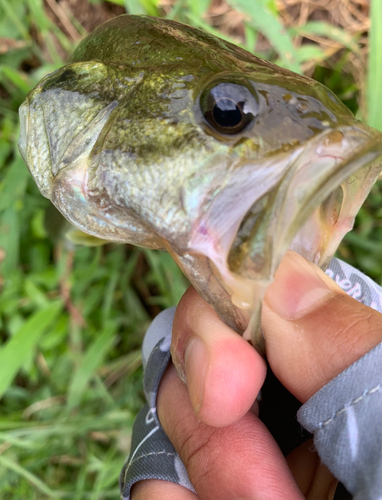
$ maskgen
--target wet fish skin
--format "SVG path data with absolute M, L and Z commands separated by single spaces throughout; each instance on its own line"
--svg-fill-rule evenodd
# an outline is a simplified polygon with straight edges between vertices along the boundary
M 288 246 L 325 268 L 344 234 L 351 228 L 354 217 L 381 170 L 381 134 L 357 121 L 349 110 L 323 85 L 259 59 L 242 49 L 194 28 L 171 21 L 142 16 L 119 16 L 102 25 L 81 42 L 69 64 L 44 78 L 28 95 L 20 110 L 22 127 L 19 145 L 21 153 L 42 193 L 52 201 L 68 220 L 85 232 L 104 239 L 168 250 L 199 292 L 229 325 L 241 333 L 246 330 L 258 345 L 262 342 L 257 335 L 262 296 Z M 236 134 L 225 133 L 210 124 L 205 111 L 213 90 L 242 98 L 251 123 Z

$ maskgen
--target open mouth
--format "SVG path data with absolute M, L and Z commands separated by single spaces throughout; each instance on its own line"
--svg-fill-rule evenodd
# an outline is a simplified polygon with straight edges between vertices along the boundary
M 295 150 L 288 156 L 278 157 L 266 165 L 263 160 L 258 164 L 261 177 L 252 184 L 250 173 L 232 188 L 233 183 L 226 191 L 222 190 L 218 197 L 197 220 L 190 241 L 189 252 L 205 256 L 210 260 L 212 273 L 240 312 L 242 324 L 247 323 L 245 337 L 257 344 L 261 305 L 266 288 L 272 280 L 282 257 L 289 247 L 322 268 L 328 265 L 344 235 L 352 228 L 355 216 L 381 171 L 382 146 L 380 133 L 360 124 L 324 132 Z M 234 207 L 225 217 L 221 217 L 223 204 Z M 252 172 L 256 172 L 256 165 L 252 165 Z

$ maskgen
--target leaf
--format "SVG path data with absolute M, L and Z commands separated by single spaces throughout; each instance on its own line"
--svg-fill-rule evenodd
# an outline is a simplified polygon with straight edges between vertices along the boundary
M 30 353 L 36 346 L 41 336 L 47 329 L 53 325 L 62 309 L 62 302 L 54 301 L 49 304 L 32 315 L 22 326 L 16 333 L 4 346 L 0 348 L 0 397 L 3 395 L 26 360 L 30 357 Z
M 69 410 L 79 405 L 82 395 L 85 390 L 88 383 L 95 372 L 102 363 L 107 352 L 115 341 L 115 325 L 111 324 L 106 327 L 101 333 L 97 334 L 97 338 L 90 346 L 85 354 L 79 367 L 75 372 L 69 387 L 68 393 L 67 406 Z

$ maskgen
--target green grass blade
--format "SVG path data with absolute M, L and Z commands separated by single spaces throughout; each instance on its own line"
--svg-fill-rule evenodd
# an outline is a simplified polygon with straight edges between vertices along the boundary
M 324 51 L 319 47 L 315 45 L 311 44 L 307 44 L 300 47 L 297 53 L 299 63 L 308 62 L 313 61 L 317 63 L 325 59 L 326 56 Z
M 209 5 L 211 2 L 211 0 L 188 0 L 188 4 L 189 8 L 193 15 L 198 17 L 202 17 L 204 13 L 208 10 Z
M 17 474 L 25 478 L 29 482 L 33 485 L 45 495 L 51 498 L 62 498 L 62 494 L 52 491 L 46 484 L 33 474 L 15 462 L 3 455 L 0 455 L 0 463 L 3 467 L 11 470 Z
M 31 16 L 33 20 L 34 24 L 38 26 L 41 33 L 45 33 L 53 24 L 47 16 L 44 7 L 42 0 L 27 0 L 27 4 L 30 10 Z
M 4 65 L 0 66 L 0 81 L 3 81 L 3 77 L 9 81 L 18 89 L 24 94 L 28 93 L 30 89 L 30 82 L 26 81 L 23 74 L 16 70 L 11 67 Z
M 187 18 L 190 24 L 195 27 L 201 29 L 210 34 L 218 37 L 226 41 L 235 45 L 238 45 L 245 48 L 245 46 L 237 43 L 233 38 L 226 34 L 216 29 L 203 20 L 199 17 L 190 12 L 187 13 Z
M 9 206 L 13 205 L 15 200 L 23 197 L 28 179 L 30 175 L 20 155 L 17 155 L 15 160 L 10 166 L 4 177 L 3 181 L 0 185 L 0 213 L 10 207 Z
M 251 26 L 246 22 L 244 25 L 245 38 L 246 44 L 246 50 L 247 50 L 252 53 L 254 52 L 256 46 L 257 36 L 257 31 Z
M 122 6 L 123 8 L 124 4 L 124 0 L 109 0 L 110 2 L 111 3 L 112 3 L 116 5 Z M 102 0 L 93 0 L 94 3 L 102 3 Z
M 365 238 L 361 236 L 354 232 L 349 232 L 346 236 L 347 241 L 358 247 L 371 253 L 375 253 L 376 255 L 380 255 L 381 251 L 381 241 L 373 241 Z
M 107 326 L 90 346 L 87 351 L 79 367 L 74 374 L 73 378 L 69 387 L 67 405 L 69 410 L 75 407 L 80 403 L 82 395 L 89 381 L 97 369 L 102 363 L 107 352 L 113 344 L 115 340 L 115 325 L 112 324 Z
M 12 382 L 15 376 L 24 363 L 29 357 L 31 352 L 37 344 L 41 336 L 48 328 L 52 326 L 62 309 L 62 302 L 55 301 L 51 303 L 31 316 L 23 325 L 19 330 L 4 346 L 0 348 L 0 398 Z
M 300 34 L 298 35 L 309 37 L 309 35 L 314 35 L 323 36 L 342 45 L 347 48 L 353 52 L 358 53 L 360 49 L 353 35 L 347 32 L 328 23 L 321 21 L 311 21 L 301 26 L 297 26 L 291 29 L 290 32 Z
M 371 0 L 371 25 L 369 39 L 370 46 L 369 51 L 368 71 L 367 90 L 367 94 L 368 124 L 382 131 L 382 44 L 382 4 L 381 0 Z
M 9 278 L 12 273 L 16 270 L 19 258 L 20 223 L 20 214 L 15 207 L 15 203 L 14 203 L 9 207 L 0 215 L 0 248 L 3 254 L 3 258 L 1 264 L 1 272 L 2 276 Z
M 28 30 L 12 7 L 11 1 L 7 0 L 0 0 L 0 5 L 3 9 L 6 15 L 11 22 L 14 26 L 21 37 L 25 39 L 30 39 L 29 35 Z
M 298 63 L 298 57 L 291 38 L 274 13 L 270 11 L 265 1 L 241 0 L 229 0 L 231 6 L 240 12 L 246 15 L 248 24 L 253 26 L 257 30 L 265 35 L 273 47 L 278 53 L 284 67 L 301 74 L 301 69 Z
M 5 433 L 0 431 L 0 442 L 7 442 L 12 445 L 15 446 L 25 449 L 34 449 L 38 447 L 38 443 L 36 443 L 15 437 L 10 433 Z
M 142 4 L 139 0 L 124 0 L 124 5 L 127 12 L 127 13 L 137 15 L 146 14 L 146 11 Z

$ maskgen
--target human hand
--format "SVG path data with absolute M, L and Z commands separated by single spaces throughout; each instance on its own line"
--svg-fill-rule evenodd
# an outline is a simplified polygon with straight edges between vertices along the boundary
M 257 417 L 253 402 L 264 381 L 266 371 L 265 362 L 250 345 L 221 322 L 213 311 L 193 290 L 189 288 L 178 307 L 173 323 L 172 356 L 179 372 L 187 377 L 187 388 L 182 384 L 174 367 L 170 366 L 163 378 L 158 397 L 158 414 L 165 431 L 184 462 L 198 496 L 177 485 L 154 480 L 137 483 L 133 489 L 133 500 L 165 498 L 181 500 L 240 499 L 296 499 L 301 498 L 332 499 L 337 483 L 306 443 L 291 453 L 285 460 L 269 432 Z M 262 324 L 264 330 L 268 360 L 273 371 L 283 385 L 303 403 L 324 385 L 371 349 L 381 341 L 381 315 L 348 296 L 319 269 L 292 252 L 288 252 L 281 264 L 273 284 L 269 287 L 264 302 Z

